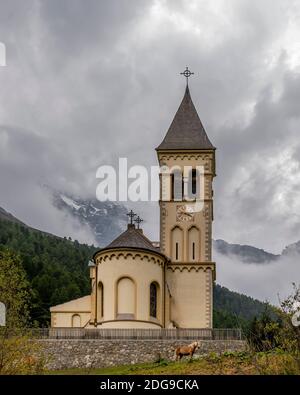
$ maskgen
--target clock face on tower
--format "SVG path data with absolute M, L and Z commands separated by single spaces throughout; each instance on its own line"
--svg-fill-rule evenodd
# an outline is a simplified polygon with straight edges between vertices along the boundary
M 178 205 L 176 208 L 176 220 L 181 222 L 186 221 L 190 221 L 194 220 L 194 211 L 192 206 L 186 205 Z

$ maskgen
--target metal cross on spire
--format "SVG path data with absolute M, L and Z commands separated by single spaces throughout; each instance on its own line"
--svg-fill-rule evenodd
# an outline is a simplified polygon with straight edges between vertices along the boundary
M 130 219 L 130 224 L 132 225 L 133 224 L 133 220 L 136 215 L 132 210 L 128 213 L 127 214 L 127 215 Z
M 142 220 L 138 215 L 137 218 L 133 221 L 137 223 L 137 229 L 141 228 L 140 227 L 141 222 L 143 222 L 143 218 Z
M 186 77 L 186 82 L 188 87 L 188 78 L 192 75 L 194 75 L 194 73 L 189 70 L 187 66 L 185 70 L 186 71 L 179 73 L 182 75 L 185 77 Z

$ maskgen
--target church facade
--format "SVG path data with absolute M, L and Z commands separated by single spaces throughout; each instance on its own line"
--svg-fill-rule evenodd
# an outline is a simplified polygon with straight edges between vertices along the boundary
M 215 174 L 215 150 L 206 133 L 192 101 L 187 85 L 183 99 L 163 141 L 156 149 L 160 167 L 171 170 L 160 174 L 160 243 L 153 243 L 144 235 L 142 230 L 131 221 L 126 230 L 107 246 L 96 252 L 89 264 L 90 268 L 91 294 L 51 308 L 51 327 L 110 328 L 210 328 L 214 325 L 212 320 L 213 302 L 213 284 L 216 276 L 215 265 L 212 261 L 213 181 Z

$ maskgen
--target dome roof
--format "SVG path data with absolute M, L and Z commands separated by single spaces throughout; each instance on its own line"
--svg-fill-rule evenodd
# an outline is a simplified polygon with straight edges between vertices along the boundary
M 154 252 L 163 255 L 160 251 L 160 249 L 154 246 L 150 240 L 143 234 L 142 229 L 137 229 L 134 224 L 129 224 L 127 229 L 108 245 L 99 251 L 100 252 L 108 249 L 121 248 L 129 248 L 146 250 Z

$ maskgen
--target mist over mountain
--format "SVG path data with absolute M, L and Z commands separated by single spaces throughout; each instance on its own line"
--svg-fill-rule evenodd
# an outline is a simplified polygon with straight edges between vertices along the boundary
M 300 254 L 300 240 L 298 241 L 287 246 L 286 246 L 282 252 L 282 255 L 285 256 L 291 256 Z
M 94 235 L 99 246 L 105 246 L 126 229 L 127 219 L 127 210 L 125 206 L 115 202 L 102 202 L 95 199 L 84 199 L 72 196 L 68 194 L 57 191 L 52 191 L 53 201 L 55 207 L 71 215 L 82 223 L 89 226 Z M 213 240 L 213 250 L 217 253 L 228 257 L 233 256 L 238 259 L 243 263 L 266 264 L 273 262 L 278 259 L 282 255 L 277 255 L 249 245 L 232 244 L 222 240 Z M 300 241 L 285 248 L 283 253 L 286 255 L 296 251 L 300 251 Z
M 84 199 L 72 196 L 68 194 L 50 189 L 53 200 L 53 205 L 60 210 L 80 221 L 83 225 L 88 225 L 93 233 L 98 246 L 102 247 L 108 244 L 122 232 L 126 229 L 127 219 L 127 210 L 125 206 L 113 202 L 105 201 L 107 202 L 102 202 L 96 199 Z
M 262 249 L 257 248 L 253 246 L 236 244 L 231 244 L 223 240 L 217 239 L 219 240 L 213 240 L 213 247 L 214 251 L 220 254 L 228 256 L 233 255 L 237 258 L 240 258 L 241 261 L 245 263 L 270 263 L 278 259 L 281 255 L 276 255 L 266 251 Z M 300 247 L 300 243 L 299 241 L 299 246 Z M 300 248 L 299 249 L 300 253 Z

